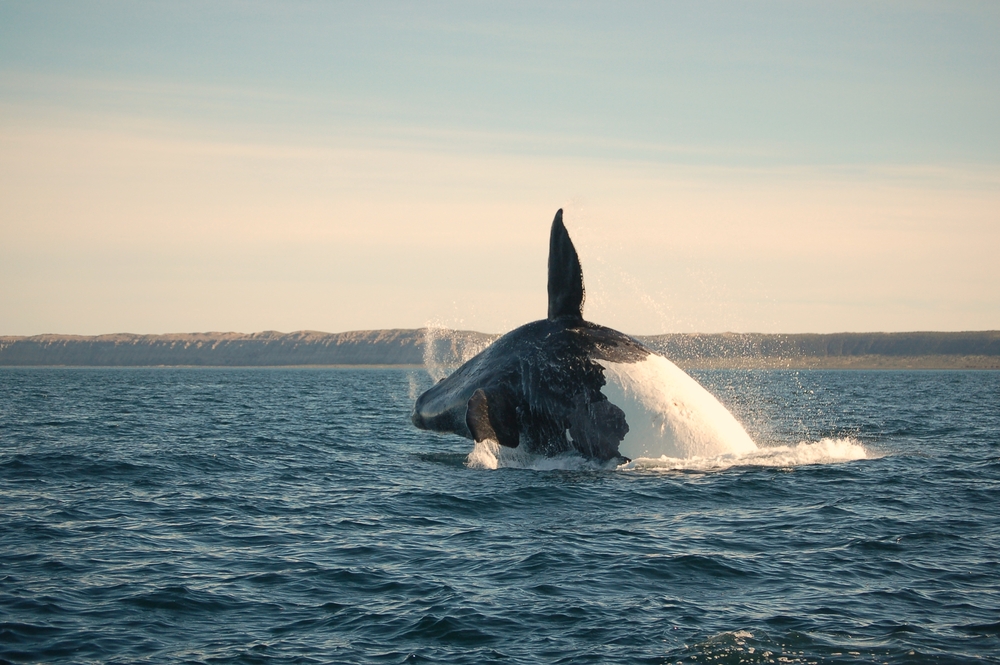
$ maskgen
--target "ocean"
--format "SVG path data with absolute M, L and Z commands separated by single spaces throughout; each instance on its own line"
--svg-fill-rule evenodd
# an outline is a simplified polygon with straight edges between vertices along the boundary
M 416 430 L 408 419 L 414 397 L 433 383 L 426 371 L 413 369 L 120 369 L 0 368 L 0 662 L 101 663 L 1000 663 L 1000 371 L 704 371 L 691 373 L 730 409 L 761 448 L 756 453 L 700 459 L 648 459 L 601 467 L 573 457 L 550 459 L 505 458 L 463 439 Z

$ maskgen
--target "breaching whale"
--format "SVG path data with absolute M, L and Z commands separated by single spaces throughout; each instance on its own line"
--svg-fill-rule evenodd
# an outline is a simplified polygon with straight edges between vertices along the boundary
M 721 403 L 675 365 L 626 334 L 583 320 L 585 294 L 581 263 L 563 222 L 561 209 L 555 214 L 550 233 L 548 264 L 548 316 L 507 333 L 416 399 L 411 418 L 416 428 L 456 434 L 478 441 L 492 440 L 504 446 L 550 457 L 572 451 L 599 461 L 666 455 L 677 457 L 743 452 L 757 448 L 745 431 Z

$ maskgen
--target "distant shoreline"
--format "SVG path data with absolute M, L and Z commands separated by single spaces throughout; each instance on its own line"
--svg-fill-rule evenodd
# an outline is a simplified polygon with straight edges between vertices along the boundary
M 266 367 L 329 368 L 454 366 L 487 346 L 498 336 L 477 332 L 422 328 L 325 333 L 316 331 L 241 333 L 189 333 L 154 335 L 118 334 L 91 336 L 60 335 L 0 336 L 0 367 Z M 636 337 L 685 369 L 965 369 L 1000 370 L 1000 331 L 962 332 L 846 333 L 822 334 L 690 333 Z

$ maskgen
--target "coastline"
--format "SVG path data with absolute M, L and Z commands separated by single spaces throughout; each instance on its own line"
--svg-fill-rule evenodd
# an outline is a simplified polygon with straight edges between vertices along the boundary
M 0 336 L 0 367 L 291 367 L 302 368 L 421 367 L 430 365 L 455 366 L 490 344 L 498 335 L 475 332 L 424 328 L 325 333 L 316 331 L 240 333 L 222 332 L 139 335 L 126 333 L 92 336 L 62 335 Z M 682 333 L 636 337 L 684 369 L 853 369 L 1000 370 L 1000 331 L 966 332 L 838 333 L 832 334 Z

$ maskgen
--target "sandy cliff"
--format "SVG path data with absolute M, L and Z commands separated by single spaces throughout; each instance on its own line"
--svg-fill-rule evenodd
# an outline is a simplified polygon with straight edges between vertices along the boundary
M 457 331 L 445 337 L 424 329 L 360 331 L 333 334 L 313 331 L 286 333 L 270 331 L 249 334 L 212 332 L 204 333 L 151 335 L 117 334 L 93 336 L 45 335 L 29 337 L 0 337 L 0 365 L 131 366 L 273 366 L 298 365 L 419 365 L 424 363 L 428 342 L 436 358 L 445 363 L 461 356 L 468 345 L 483 345 L 492 337 L 478 333 Z

